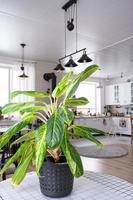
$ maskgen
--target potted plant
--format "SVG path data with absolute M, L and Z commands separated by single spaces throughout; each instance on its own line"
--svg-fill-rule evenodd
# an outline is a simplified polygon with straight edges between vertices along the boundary
M 61 81 L 58 84 L 52 93 L 50 94 L 44 92 L 30 91 L 16 91 L 11 94 L 11 99 L 21 94 L 26 95 L 33 97 L 42 99 L 41 101 L 35 100 L 35 101 L 20 103 L 11 103 L 4 106 L 2 110 L 3 114 L 10 114 L 19 111 L 22 117 L 22 119 L 10 128 L 9 128 L 5 134 L 3 134 L 0 140 L 0 149 L 4 147 L 12 138 L 14 136 L 30 123 L 32 123 L 35 119 L 39 119 L 42 121 L 42 125 L 34 130 L 32 130 L 15 141 L 10 146 L 19 144 L 19 147 L 17 151 L 1 170 L 0 174 L 3 174 L 14 161 L 18 160 L 18 166 L 12 178 L 13 185 L 17 185 L 21 183 L 25 176 L 31 161 L 35 167 L 37 174 L 39 177 L 41 189 L 42 193 L 48 196 L 55 197 L 62 197 L 68 195 L 72 191 L 73 183 L 73 177 L 79 177 L 83 175 L 83 168 L 81 160 L 79 155 L 77 151 L 71 143 L 70 138 L 71 134 L 85 138 L 95 143 L 98 147 L 102 147 L 102 145 L 93 135 L 93 133 L 104 133 L 101 131 L 96 129 L 74 124 L 72 122 L 74 118 L 74 114 L 69 108 L 78 106 L 88 104 L 88 100 L 84 97 L 76 98 L 72 98 L 74 95 L 80 83 L 85 80 L 93 73 L 98 69 L 98 65 L 91 65 L 83 71 L 70 80 L 72 76 L 73 72 L 72 71 L 65 75 Z M 45 97 L 48 101 L 43 101 Z

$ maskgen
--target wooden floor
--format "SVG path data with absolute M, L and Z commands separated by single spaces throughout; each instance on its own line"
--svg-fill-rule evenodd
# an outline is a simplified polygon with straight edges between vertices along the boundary
M 123 147 L 128 149 L 128 155 L 123 157 L 118 158 L 104 159 L 85 158 L 82 158 L 84 164 L 84 161 L 86 166 L 87 164 L 87 170 L 103 173 L 113 175 L 121 178 L 128 181 L 128 182 L 133 183 L 133 145 L 129 144 L 119 144 L 119 146 Z

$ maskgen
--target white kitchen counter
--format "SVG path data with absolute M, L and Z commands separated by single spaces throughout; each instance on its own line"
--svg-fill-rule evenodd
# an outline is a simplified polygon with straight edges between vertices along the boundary
M 104 116 L 99 116 L 101 117 L 95 116 L 90 116 L 92 117 L 86 116 L 75 116 L 74 123 L 75 124 L 79 124 L 90 127 L 99 129 L 103 131 L 108 132 L 113 134 L 118 133 L 126 135 L 131 135 L 131 118 L 130 116 L 122 117 L 118 117 L 110 116 L 112 117 Z M 126 121 L 126 125 L 124 128 L 124 126 L 122 127 L 120 126 L 120 122 L 121 120 L 125 120 Z
M 106 118 L 104 119 L 109 118 L 133 118 L 132 116 L 93 116 L 83 115 L 79 115 L 74 117 L 77 119 L 83 118 L 96 119 L 101 119 Z

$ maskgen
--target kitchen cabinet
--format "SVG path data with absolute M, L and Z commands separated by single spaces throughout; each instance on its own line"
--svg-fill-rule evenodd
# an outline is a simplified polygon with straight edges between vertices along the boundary
M 110 85 L 105 87 L 105 101 L 106 105 L 116 105 L 120 104 L 120 88 L 119 84 L 115 84 L 117 85 Z
M 130 83 L 130 95 L 131 105 L 133 102 L 133 83 Z
M 120 105 L 127 105 L 131 104 L 131 83 L 121 83 L 123 84 L 119 84 L 120 92 L 120 97 L 119 95 L 120 101 Z
M 106 86 L 105 89 L 105 104 L 108 105 L 112 105 L 114 100 L 114 95 L 113 97 L 114 92 L 114 88 L 113 85 L 108 85 L 110 86 Z
M 126 82 L 128 83 L 123 83 L 119 84 L 120 88 L 120 105 L 128 105 L 133 104 L 133 83 L 131 82 Z
M 108 105 L 128 105 L 133 104 L 133 83 L 131 82 L 125 82 L 127 83 L 122 83 L 114 85 L 110 85 L 105 87 L 105 104 Z
M 129 116 L 129 118 L 127 117 L 112 117 L 113 122 L 114 126 L 114 129 L 116 133 L 127 135 L 131 135 L 131 120 Z
M 114 85 L 113 88 L 113 104 L 119 104 L 120 102 L 120 85 L 116 84 L 118 85 Z

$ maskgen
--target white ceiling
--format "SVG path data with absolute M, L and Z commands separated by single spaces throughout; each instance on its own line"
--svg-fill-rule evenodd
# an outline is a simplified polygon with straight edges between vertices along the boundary
M 16 0 L 0 0 L 0 56 L 6 57 L 21 58 L 21 50 L 19 44 L 23 42 L 27 44 L 25 51 L 25 55 L 26 59 L 38 61 L 45 61 L 56 62 L 60 57 L 64 56 L 64 12 L 61 8 L 68 0 L 22 0 L 24 1 Z M 126 74 L 133 72 L 132 67 L 133 63 L 131 60 L 133 56 L 133 0 L 78 0 L 78 49 L 86 47 L 89 54 L 93 59 L 95 63 L 100 64 L 101 70 L 94 76 L 101 77 L 105 77 L 108 75 L 115 76 L 123 72 Z M 69 39 L 67 47 L 67 53 L 75 52 L 75 34 L 71 32 L 71 36 L 69 33 Z M 83 68 L 81 65 L 74 70 L 77 72 Z

